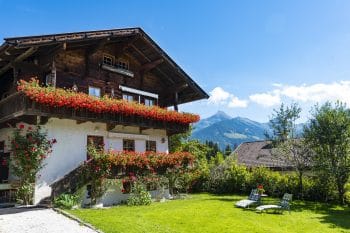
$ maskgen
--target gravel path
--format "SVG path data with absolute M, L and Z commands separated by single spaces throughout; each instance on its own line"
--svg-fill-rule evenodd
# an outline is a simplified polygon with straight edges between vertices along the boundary
M 0 209 L 0 233 L 44 233 L 48 232 L 53 233 L 95 233 L 97 232 L 85 226 L 80 225 L 79 223 L 64 216 L 58 213 L 51 209 L 31 208 L 7 208 L 3 209 Z

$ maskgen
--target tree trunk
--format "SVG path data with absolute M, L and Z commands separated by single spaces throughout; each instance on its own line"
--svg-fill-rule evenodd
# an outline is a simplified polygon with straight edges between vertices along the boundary
M 299 171 L 298 170 L 299 180 L 299 191 L 301 193 L 299 193 L 301 201 L 303 198 L 303 172 Z
M 337 182 L 338 192 L 338 197 L 340 204 L 344 205 L 345 203 L 344 197 L 345 191 L 344 186 L 341 182 Z

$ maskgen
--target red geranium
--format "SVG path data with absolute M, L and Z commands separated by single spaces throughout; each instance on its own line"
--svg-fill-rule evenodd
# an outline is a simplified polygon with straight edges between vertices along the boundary
M 121 114 L 127 116 L 135 115 L 141 117 L 161 121 L 172 122 L 182 124 L 188 124 L 196 122 L 201 118 L 197 115 L 186 113 L 181 113 L 176 111 L 172 111 L 156 106 L 147 106 L 134 102 L 129 102 L 119 99 L 114 99 L 107 97 L 100 98 L 94 97 L 84 93 L 75 92 L 71 90 L 67 90 L 59 88 L 46 87 L 42 87 L 39 85 L 39 81 L 33 78 L 29 82 L 21 80 L 17 90 L 22 92 L 32 100 L 38 103 L 53 107 L 66 107 L 76 109 L 86 109 L 95 113 L 110 113 Z

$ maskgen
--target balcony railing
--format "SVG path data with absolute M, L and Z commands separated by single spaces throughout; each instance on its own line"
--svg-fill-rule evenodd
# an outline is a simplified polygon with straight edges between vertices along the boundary
M 107 123 L 113 125 L 136 126 L 145 129 L 149 128 L 158 129 L 166 129 L 169 136 L 170 135 L 185 132 L 189 129 L 189 124 L 181 124 L 173 122 L 169 122 L 158 120 L 154 120 L 134 115 L 128 116 L 122 114 L 112 113 L 98 113 L 92 112 L 87 109 L 77 109 L 66 107 L 53 107 L 41 104 L 34 101 L 21 92 L 17 92 L 0 101 L 0 123 L 4 123 L 22 116 L 31 115 L 69 119 L 77 120 L 82 122 L 87 121 Z

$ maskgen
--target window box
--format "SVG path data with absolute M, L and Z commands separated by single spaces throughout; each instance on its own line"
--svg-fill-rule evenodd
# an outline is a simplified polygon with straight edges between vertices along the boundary
M 116 73 L 130 77 L 134 78 L 134 73 L 132 71 L 116 67 L 111 65 L 103 64 L 102 64 L 101 68 L 115 73 Z

